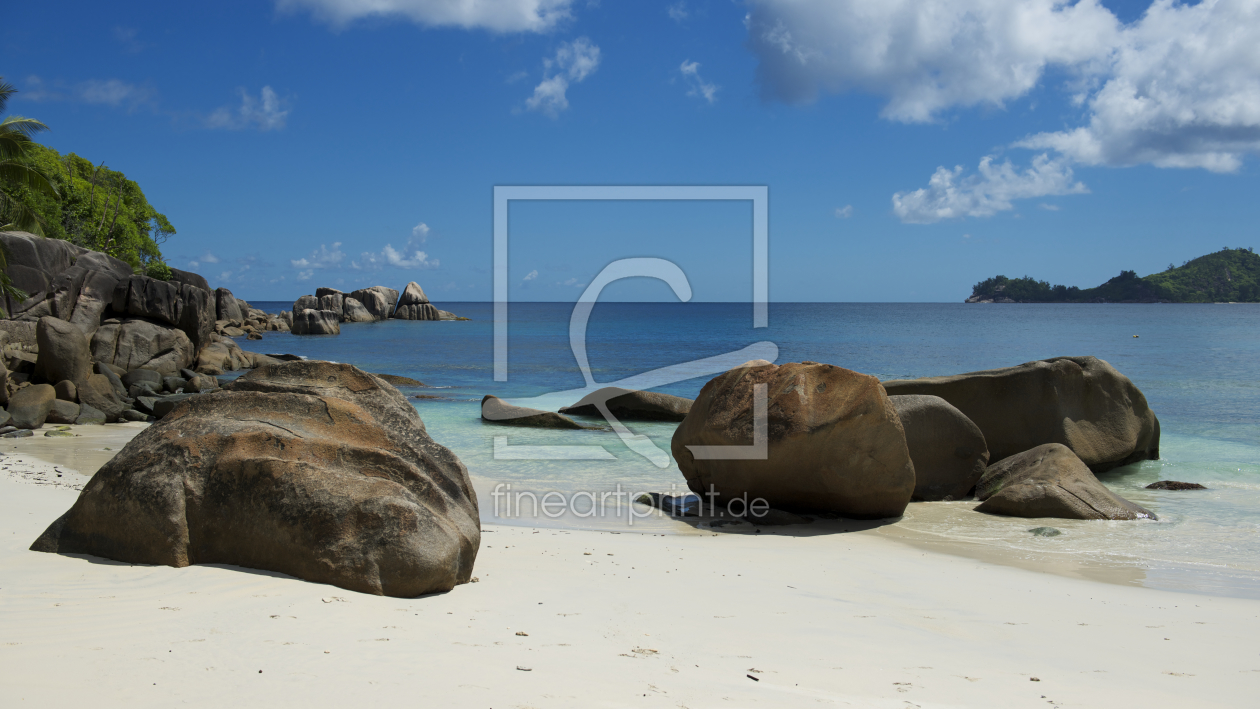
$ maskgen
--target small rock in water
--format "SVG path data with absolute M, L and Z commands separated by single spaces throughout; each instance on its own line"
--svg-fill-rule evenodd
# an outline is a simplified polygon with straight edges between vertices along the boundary
M 0 437 L 5 438 L 12 438 L 29 437 L 34 435 L 32 431 L 28 429 L 20 429 L 1 434 Z
M 1030 532 L 1035 536 L 1046 537 L 1051 537 L 1058 536 L 1062 533 L 1059 529 L 1051 527 L 1039 527 L 1028 530 Z
M 44 437 L 73 437 L 76 435 L 68 431 L 62 430 L 53 430 L 45 432 Z
M 700 497 L 690 493 L 679 496 L 673 496 L 655 492 L 640 495 L 634 502 L 658 508 L 662 511 L 673 516 L 699 516 L 704 503 Z
M 1165 490 L 1202 490 L 1209 489 L 1200 484 L 1167 480 L 1155 482 L 1145 487 L 1146 489 Z

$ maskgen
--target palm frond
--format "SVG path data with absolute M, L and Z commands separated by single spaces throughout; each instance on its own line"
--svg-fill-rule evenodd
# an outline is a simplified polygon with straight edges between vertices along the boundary
M 47 131 L 49 130 L 48 126 L 40 121 L 20 116 L 10 116 L 0 121 L 0 132 L 6 133 L 9 132 L 18 133 L 29 139 L 36 133 Z
M 41 193 L 56 198 L 60 197 L 58 191 L 47 176 L 38 169 L 21 163 L 9 160 L 2 160 L 0 164 L 0 181 L 8 181 L 25 186 L 34 192 Z
M 8 99 L 16 90 L 13 85 L 7 82 L 0 76 L 0 113 L 4 112 L 6 108 Z
M 42 218 L 25 204 L 10 197 L 0 191 L 0 231 L 6 231 L 10 230 L 25 231 L 40 236 L 44 235 Z

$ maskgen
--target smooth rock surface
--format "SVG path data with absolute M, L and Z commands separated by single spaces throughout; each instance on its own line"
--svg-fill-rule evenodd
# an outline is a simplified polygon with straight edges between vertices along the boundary
M 1142 460 L 1159 458 L 1159 423 L 1141 391 L 1131 381 L 1105 361 L 1092 357 L 1059 357 L 1012 367 L 950 376 L 883 382 L 889 395 L 934 395 L 945 399 L 975 423 L 983 433 L 992 460 L 999 460 L 1047 443 L 1063 443 L 1096 473 Z
M 10 397 L 7 409 L 12 418 L 9 424 L 21 429 L 36 429 L 44 424 L 56 399 L 54 387 L 48 384 L 37 384 L 20 389 Z
M 614 417 L 620 420 L 661 421 L 682 421 L 690 410 L 694 400 L 671 395 L 648 391 L 639 391 L 613 387 L 605 387 L 589 394 L 571 406 L 560 409 L 560 414 L 588 416 L 601 418 L 605 417 L 596 403 L 602 401 Z
M 32 550 L 95 555 L 126 562 L 176 566 L 217 563 L 269 570 L 366 593 L 408 597 L 449 590 L 470 580 L 480 538 L 476 497 L 464 466 L 455 455 L 429 438 L 415 410 L 391 385 L 348 365 L 304 361 L 264 366 L 244 376 L 227 390 L 190 399 L 138 435 L 87 483 L 74 505 L 34 543 Z
M 332 311 L 306 309 L 296 313 L 292 329 L 292 335 L 340 335 L 339 314 Z
M 1033 518 L 1132 520 L 1143 518 L 1156 519 L 1152 512 L 1116 495 L 1106 488 L 1071 450 L 1062 444 L 1049 443 L 999 461 L 988 468 L 976 486 L 976 498 L 983 501 L 975 511 L 1000 515 Z
M 957 409 L 939 397 L 923 395 L 889 396 L 903 427 L 911 459 L 914 465 L 916 481 L 912 499 L 921 501 L 960 500 L 968 495 L 987 467 L 989 455 L 984 437 L 979 428 Z
M 703 496 L 712 488 L 724 499 L 747 497 L 749 503 L 759 497 L 776 509 L 829 511 L 854 518 L 881 518 L 901 516 L 915 487 L 915 475 L 901 423 L 877 378 L 834 366 L 809 362 L 774 365 L 758 359 L 718 376 L 706 384 L 672 439 L 672 453 L 692 491 Z M 766 457 L 754 453 L 754 398 L 757 385 L 766 385 L 767 397 Z M 697 456 L 689 446 L 743 446 L 750 457 L 741 459 L 707 459 Z
M 578 429 L 588 428 L 562 415 L 552 412 L 512 405 L 493 395 L 486 395 L 481 402 L 481 418 L 493 424 L 543 428 Z
M 91 372 L 91 355 L 88 341 L 81 329 L 69 322 L 52 317 L 44 317 L 38 321 L 36 333 L 39 352 L 35 367 L 35 377 L 49 383 L 54 383 L 66 380 L 77 382 L 84 381 Z

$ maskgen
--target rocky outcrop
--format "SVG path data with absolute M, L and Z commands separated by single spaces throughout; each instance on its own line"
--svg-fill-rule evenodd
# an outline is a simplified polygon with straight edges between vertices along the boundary
M 295 314 L 291 332 L 295 335 L 335 335 L 340 334 L 339 318 L 337 313 L 329 310 L 318 310 L 306 309 Z
M 132 276 L 118 282 L 113 293 L 112 310 L 117 314 L 144 318 L 173 325 L 182 330 L 196 350 L 208 343 L 210 334 L 213 330 L 216 317 L 216 306 L 212 299 L 210 291 L 189 285 L 161 281 L 145 276 Z
M 587 427 L 557 413 L 512 405 L 493 395 L 486 395 L 481 402 L 481 418 L 485 421 L 496 424 L 527 427 L 569 429 L 582 429 Z
M 378 319 L 361 303 L 356 299 L 352 297 L 345 297 L 343 307 L 343 321 L 348 322 L 373 322 Z
M 407 320 L 440 320 L 436 306 L 431 305 L 420 286 L 415 282 L 410 282 L 399 297 L 393 318 Z
M 46 384 L 38 384 L 25 387 L 18 390 L 13 394 L 8 403 L 7 410 L 11 418 L 10 425 L 22 429 L 36 429 L 43 425 L 51 410 L 55 399 L 55 391 L 53 386 Z
M 381 286 L 376 286 L 354 291 L 348 296 L 359 302 L 372 315 L 375 320 L 385 320 L 391 318 L 394 313 L 394 309 L 399 297 L 398 291 Z
M 982 431 L 992 459 L 999 460 L 1047 443 L 1061 443 L 1069 448 L 1096 473 L 1139 461 L 1158 458 L 1159 423 L 1139 388 L 1105 361 L 1092 357 L 1060 357 L 1012 367 L 950 376 L 884 382 L 884 387 L 890 395 L 931 395 L 943 398 L 974 422 Z
M 1201 484 L 1185 482 L 1165 480 L 1166 481 L 1160 481 L 1147 485 L 1145 489 L 1178 491 L 1193 490 L 1206 490 L 1207 488 Z
M 92 357 L 94 361 L 112 364 L 126 371 L 143 368 L 149 368 L 167 375 L 173 375 L 181 369 L 192 365 L 196 357 L 196 349 L 182 330 L 166 327 L 149 319 L 129 318 L 124 320 L 112 319 L 105 320 L 91 341 Z
M 221 287 L 215 290 L 216 312 L 216 321 L 225 321 L 231 325 L 239 327 L 244 321 L 244 316 L 239 307 L 237 300 L 230 290 Z
M 66 380 L 76 384 L 84 381 L 91 373 L 91 355 L 88 341 L 81 330 L 73 324 L 47 315 L 38 321 L 36 332 L 37 336 L 38 352 L 34 375 L 37 379 L 53 384 Z
M 979 428 L 957 409 L 940 397 L 921 395 L 889 396 L 903 427 L 910 456 L 914 466 L 916 481 L 912 499 L 924 501 L 957 500 L 967 496 L 986 469 L 989 455 L 985 439 Z
M 1034 518 L 1043 518 L 1130 520 L 1144 518 L 1156 519 L 1153 513 L 1114 494 L 1102 485 L 1086 465 L 1066 445 L 1049 443 L 1001 460 L 988 468 L 977 484 L 976 497 L 984 502 L 975 511 L 1001 515 Z
M 703 496 L 712 489 L 726 501 L 732 498 L 763 499 L 774 509 L 828 511 L 855 518 L 881 518 L 901 516 L 915 488 L 915 473 L 901 424 L 892 405 L 876 378 L 838 367 L 811 362 L 793 363 L 778 366 L 756 359 L 707 382 L 672 438 L 672 453 L 693 492 Z M 755 393 L 759 385 L 766 385 L 767 413 L 764 456 L 750 449 L 756 444 L 754 422 Z M 696 454 L 695 446 L 741 446 L 748 457 L 713 459 Z M 738 454 L 729 448 L 708 450 L 728 455 Z
M 470 580 L 480 538 L 476 497 L 465 468 L 455 455 L 429 438 L 416 411 L 390 384 L 348 365 L 301 361 L 263 367 L 242 377 L 230 390 L 186 399 L 165 418 L 139 434 L 88 482 L 75 504 L 31 546 L 36 551 L 89 554 L 126 562 L 176 566 L 217 563 L 264 569 L 366 593 L 408 597 L 447 590 Z
M 605 387 L 589 394 L 571 406 L 560 409 L 559 413 L 572 416 L 604 417 L 598 404 L 602 402 L 612 415 L 619 420 L 657 421 L 683 421 L 693 405 L 693 400 L 671 395 L 654 392 L 631 390 L 615 387 Z

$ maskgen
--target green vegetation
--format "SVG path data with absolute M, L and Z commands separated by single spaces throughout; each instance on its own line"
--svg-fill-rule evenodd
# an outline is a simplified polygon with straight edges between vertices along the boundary
M 138 185 L 121 173 L 73 154 L 63 156 L 55 150 L 31 141 L 31 135 L 48 129 L 40 122 L 20 117 L 11 117 L 0 123 L 0 223 L 3 229 L 16 229 L 65 240 L 118 258 L 153 277 L 170 276 L 170 270 L 162 260 L 160 246 L 176 232 L 166 217 L 150 206 Z M 0 78 L 0 114 L 15 89 Z
M 1260 302 L 1260 257 L 1250 248 L 1227 248 L 1186 262 L 1180 268 L 1172 264 L 1164 272 L 1141 277 L 1131 270 L 1124 271 L 1100 286 L 1085 289 L 1055 285 L 1028 277 L 1011 279 L 1000 275 L 978 283 L 973 288 L 973 298 L 988 300 L 1008 300 L 1025 303 L 1048 303 L 1201 302 Z

